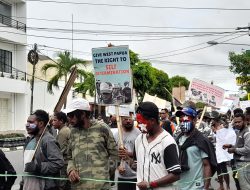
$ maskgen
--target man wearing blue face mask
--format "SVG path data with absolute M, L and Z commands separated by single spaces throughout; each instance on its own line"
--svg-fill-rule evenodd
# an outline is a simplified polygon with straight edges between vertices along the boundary
M 210 185 L 210 179 L 216 171 L 216 165 L 217 167 L 215 152 L 214 148 L 211 143 L 207 138 L 203 136 L 203 134 L 196 129 L 195 126 L 197 119 L 197 113 L 194 107 L 186 107 L 181 110 L 176 112 L 176 116 L 180 118 L 180 124 L 181 134 L 177 137 L 176 141 L 179 146 L 180 154 L 180 162 L 182 171 L 179 183 L 180 190 L 184 190 L 197 189 L 201 190 L 205 189 L 208 190 Z

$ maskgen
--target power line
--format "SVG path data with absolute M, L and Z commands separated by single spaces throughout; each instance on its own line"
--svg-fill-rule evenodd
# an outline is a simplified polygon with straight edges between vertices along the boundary
M 76 41 L 135 41 L 152 41 L 165 40 L 170 39 L 183 38 L 196 37 L 211 36 L 222 35 L 223 33 L 221 34 L 207 34 L 195 35 L 177 36 L 157 38 L 139 39 L 133 39 L 135 40 L 127 39 L 95 39 L 79 38 L 75 38 L 72 40 Z M 27 36 L 36 37 L 52 39 L 65 40 L 71 40 L 73 39 L 68 37 L 63 37 L 47 36 L 41 35 L 25 34 L 12 32 L 6 31 L 0 31 L 1 32 L 6 33 L 10 33 L 19 35 L 23 35 Z M 247 32 L 243 31 L 241 32 L 245 33 Z
M 190 32 L 192 31 L 180 32 L 175 31 L 169 32 L 153 32 L 135 31 L 118 31 L 100 30 L 85 30 L 75 29 L 74 32 L 75 33 L 92 34 L 97 35 L 95 34 L 102 35 L 112 34 L 123 35 L 152 35 L 156 36 L 163 35 L 170 35 L 189 34 L 225 34 L 235 32 L 233 31 L 225 31 L 221 32 L 215 31 L 200 31 Z M 42 31 L 59 32 L 72 33 L 72 29 L 60 28 L 50 28 L 32 27 L 27 27 L 27 29 L 32 30 L 38 31 Z M 240 32 L 247 32 L 245 31 L 237 31 Z
M 222 34 L 230 34 L 235 32 L 233 31 L 225 31 L 221 32 L 215 31 L 200 31 L 190 32 L 192 31 L 180 32 L 175 31 L 169 32 L 154 32 L 134 31 L 120 31 L 100 30 L 84 30 L 76 29 L 75 28 L 74 33 L 81 34 L 101 35 L 120 35 L 139 36 L 141 35 L 146 36 L 150 36 L 157 37 L 164 36 L 168 35 L 168 36 L 189 34 L 190 35 L 203 35 Z M 29 30 L 40 31 L 53 32 L 68 33 L 72 33 L 72 29 L 60 28 L 48 28 L 42 27 L 44 28 L 38 27 L 27 27 L 29 26 L 25 27 Z M 1 27 L 6 28 L 10 26 L 8 26 L 0 26 Z M 239 32 L 247 32 L 245 31 L 236 31 Z
M 74 21 L 73 23 L 80 24 L 94 25 L 107 26 L 124 27 L 141 28 L 146 28 L 163 29 L 170 29 L 187 30 L 228 30 L 226 29 L 231 30 L 237 29 L 234 27 L 235 28 L 231 27 L 187 27 L 169 26 L 158 26 L 140 25 L 135 25 L 117 24 L 106 23 L 88 22 L 78 21 Z M 26 17 L 21 17 L 15 16 L 15 18 L 22 18 L 30 20 L 36 20 L 52 22 L 53 22 L 72 23 L 72 21 L 67 20 L 51 19 L 42 18 Z
M 144 58 L 149 57 L 160 55 L 164 54 L 171 53 L 183 50 L 193 48 L 191 47 L 196 47 L 202 45 L 207 44 L 207 40 L 206 42 L 204 42 L 193 45 L 182 48 L 169 51 L 159 53 L 155 54 L 147 55 L 148 56 L 143 56 Z M 229 35 L 225 35 L 225 36 L 213 39 L 213 40 L 217 40 L 233 35 L 238 33 L 237 31 Z
M 173 56 L 186 54 L 189 53 L 198 51 L 204 49 L 208 48 L 214 45 L 207 45 L 207 46 L 191 50 L 179 53 L 172 54 L 164 56 L 155 57 L 147 58 L 149 59 L 162 58 L 169 57 Z M 222 41 L 225 42 L 241 37 L 246 35 L 248 34 L 242 34 L 242 35 L 226 40 Z
M 170 6 L 155 6 L 137 5 L 128 5 L 122 4 L 124 5 L 119 4 L 115 4 L 99 3 L 87 3 L 83 2 L 63 1 L 45 0 L 25 0 L 28 2 L 33 2 L 50 3 L 69 4 L 80 5 L 84 5 L 101 6 L 118 7 L 122 7 L 139 8 L 143 8 L 162 9 L 171 9 L 190 10 L 207 10 L 214 11 L 212 10 L 219 11 L 217 10 L 224 11 L 250 11 L 250 8 L 231 8 L 213 7 L 188 7 Z
M 39 44 L 37 44 L 38 46 L 46 48 L 55 49 L 53 50 L 49 50 L 50 51 L 57 52 L 59 51 L 54 51 L 56 50 L 69 51 L 71 50 L 63 48 L 62 48 L 50 46 Z M 2 40 L 0 40 L 0 42 L 10 44 L 19 45 L 21 44 L 17 44 L 13 42 Z M 92 53 L 88 52 L 78 51 L 74 50 L 75 53 L 85 54 L 89 55 Z M 26 46 L 32 46 L 35 44 L 22 44 L 20 45 Z M 10 50 L 13 51 L 23 51 L 25 50 Z M 30 49 L 27 47 L 25 51 L 28 50 Z M 45 50 L 47 51 L 49 51 L 47 50 Z

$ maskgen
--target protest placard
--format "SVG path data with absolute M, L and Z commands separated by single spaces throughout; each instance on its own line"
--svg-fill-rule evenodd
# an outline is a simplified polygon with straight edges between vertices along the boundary
M 225 93 L 224 89 L 214 85 L 212 85 L 201 80 L 195 79 L 193 79 L 189 87 L 189 93 L 190 99 L 196 102 L 203 102 L 214 107 L 215 107 L 219 108 L 222 104 L 224 97 L 224 93 Z
M 92 49 L 92 55 L 93 63 L 94 67 L 97 97 L 97 103 L 103 105 L 113 105 L 128 104 L 132 102 L 132 88 L 133 90 L 132 84 L 130 64 L 129 51 L 128 46 L 111 46 L 113 47 L 95 48 Z

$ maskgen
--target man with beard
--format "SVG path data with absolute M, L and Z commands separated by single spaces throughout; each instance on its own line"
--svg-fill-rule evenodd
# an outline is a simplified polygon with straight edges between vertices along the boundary
M 59 176 L 60 169 L 64 166 L 64 162 L 63 157 L 60 151 L 59 146 L 56 142 L 56 139 L 47 131 L 45 131 L 42 137 L 41 136 L 49 120 L 48 114 L 43 110 L 36 110 L 33 114 L 29 116 L 26 125 L 26 129 L 30 137 L 26 146 L 24 150 L 24 171 L 32 175 L 44 176 L 49 177 L 54 177 Z M 39 178 L 31 176 L 25 176 L 23 179 L 23 190 L 32 190 L 34 189 L 39 190 L 57 190 L 57 182 L 52 179 Z M 40 142 L 38 145 L 36 152 L 35 149 L 40 138 L 41 138 Z
M 136 173 L 130 166 L 129 160 L 130 161 L 132 157 L 133 159 L 135 141 L 138 135 L 141 133 L 139 129 L 134 127 L 133 124 L 133 120 L 131 117 L 127 116 L 122 116 L 122 137 L 124 149 L 120 148 L 119 150 L 119 155 L 120 159 L 123 159 L 125 163 L 119 166 L 118 169 L 118 181 L 132 181 L 136 182 Z M 136 188 L 136 184 L 128 183 L 118 183 L 118 190 L 135 190 Z M 119 134 L 117 131 L 114 136 L 117 143 L 119 143 Z M 126 160 L 127 161 L 129 162 L 127 164 Z M 119 146 L 120 147 L 120 144 L 118 144 Z
M 90 107 L 89 103 L 86 99 L 78 98 L 72 101 L 64 112 L 67 113 L 68 120 L 72 127 L 70 137 L 68 150 L 69 160 L 67 169 L 68 177 L 72 184 L 72 190 L 106 190 L 110 189 L 110 184 L 104 180 L 109 180 L 110 176 L 109 171 L 109 159 L 113 160 L 117 160 L 117 146 L 114 139 L 113 135 L 109 128 L 105 123 L 94 120 L 90 120 L 91 116 Z M 83 178 L 87 178 L 103 180 L 104 181 L 96 181 L 80 180 Z
M 249 174 L 250 168 L 249 162 L 250 164 L 250 131 L 249 127 L 246 126 L 245 121 L 245 117 L 243 113 L 236 113 L 234 116 L 234 120 L 233 120 L 235 128 L 239 130 L 239 132 L 237 135 L 236 143 L 235 145 L 231 144 L 227 144 L 223 145 L 223 149 L 228 149 L 228 153 L 234 153 L 234 157 L 236 162 L 236 168 L 238 171 L 238 178 L 240 189 L 244 190 L 246 189 L 250 189 L 250 178 Z
M 181 134 L 177 137 L 176 141 L 179 146 L 180 152 L 180 161 L 182 173 L 179 180 L 180 190 L 186 190 L 195 189 L 204 190 L 208 190 L 210 185 L 210 178 L 212 177 L 216 170 L 217 165 L 214 147 L 208 139 L 200 132 L 195 127 L 197 119 L 197 113 L 194 107 L 192 102 L 190 102 L 188 107 L 186 107 L 181 110 L 176 112 L 176 116 L 180 118 L 180 124 Z

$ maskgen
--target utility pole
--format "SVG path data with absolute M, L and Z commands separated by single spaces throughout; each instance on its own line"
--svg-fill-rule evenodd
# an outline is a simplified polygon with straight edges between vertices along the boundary
M 74 39 L 73 38 L 73 34 L 74 30 L 73 25 L 74 21 L 73 23 L 73 13 L 72 16 L 72 56 L 71 56 L 73 59 L 73 43 Z
M 34 84 L 34 80 L 35 76 L 34 78 L 35 72 L 35 65 L 37 64 L 39 57 L 38 58 L 37 48 L 37 44 L 34 44 L 34 45 L 33 49 L 29 51 L 28 56 L 28 60 L 33 66 L 32 78 L 31 83 L 31 95 L 30 110 L 30 114 L 32 114 L 33 110 L 33 100 Z

